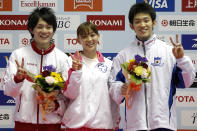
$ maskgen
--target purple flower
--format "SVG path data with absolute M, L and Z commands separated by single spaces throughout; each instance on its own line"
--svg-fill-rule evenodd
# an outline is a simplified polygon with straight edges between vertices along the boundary
M 52 72 L 56 72 L 56 68 L 52 65 L 48 65 L 50 66 L 43 66 L 43 70 L 46 70 Z
M 149 62 L 148 61 L 146 57 L 142 57 L 142 60 L 141 61 L 145 63 L 145 62 Z
M 135 55 L 135 60 L 137 63 L 141 63 L 140 62 L 142 59 L 143 58 L 139 55 Z

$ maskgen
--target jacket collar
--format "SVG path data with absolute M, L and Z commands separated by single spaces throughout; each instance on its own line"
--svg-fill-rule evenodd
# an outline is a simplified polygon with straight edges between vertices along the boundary
M 156 35 L 154 34 L 153 33 L 152 37 L 151 37 L 146 41 L 143 42 L 138 39 L 137 38 L 136 36 L 136 40 L 134 41 L 136 41 L 138 46 L 142 45 L 143 43 L 146 47 L 147 48 L 151 47 L 152 44 L 153 46 L 155 39 L 156 41 Z
M 96 51 L 99 63 L 100 62 L 104 62 L 104 58 L 102 54 L 98 51 Z M 74 55 L 75 58 L 77 58 L 77 51 Z M 82 61 L 82 58 L 81 55 L 79 59 Z
M 55 45 L 53 42 L 49 48 L 45 50 L 41 50 L 37 48 L 35 41 L 32 41 L 31 44 L 33 50 L 37 53 L 41 55 L 45 55 L 49 53 L 54 49 Z

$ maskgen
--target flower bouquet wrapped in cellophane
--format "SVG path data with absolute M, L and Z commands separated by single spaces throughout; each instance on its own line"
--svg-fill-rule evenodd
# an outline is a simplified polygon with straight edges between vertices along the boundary
M 58 95 L 64 87 L 64 81 L 60 73 L 56 73 L 56 69 L 51 65 L 47 66 L 44 66 L 43 68 L 43 72 L 40 74 L 35 76 L 34 79 L 35 84 L 32 86 L 37 92 L 37 98 L 40 108 L 40 109 L 42 116 L 43 120 L 47 121 L 45 114 L 47 114 L 55 110 L 55 109 L 57 102 L 56 100 Z
M 149 81 L 150 71 L 148 65 L 146 64 L 147 60 L 146 57 L 142 57 L 139 55 L 135 55 L 135 57 L 127 62 L 123 64 L 121 64 L 122 70 L 122 72 L 124 76 L 129 82 L 129 86 L 128 86 L 125 98 L 126 98 L 126 105 L 128 109 L 131 107 L 132 98 L 131 93 L 132 91 L 136 92 L 140 90 L 143 82 L 144 83 L 145 83 Z M 130 100 L 130 104 L 129 106 L 128 100 Z

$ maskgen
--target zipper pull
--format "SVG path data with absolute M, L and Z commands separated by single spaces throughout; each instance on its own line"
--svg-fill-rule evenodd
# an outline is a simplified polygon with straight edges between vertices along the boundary
M 42 48 L 42 56 L 44 54 L 44 50 Z

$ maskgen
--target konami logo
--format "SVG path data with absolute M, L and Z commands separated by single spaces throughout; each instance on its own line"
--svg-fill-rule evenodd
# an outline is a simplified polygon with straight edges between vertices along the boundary
M 0 30 L 27 30 L 27 27 L 28 15 L 0 15 Z
M 64 11 L 102 11 L 102 0 L 64 0 Z
M 0 11 L 12 11 L 12 0 L 0 0 Z
M 87 21 L 89 21 L 94 24 L 96 25 L 99 30 L 125 30 L 125 16 L 123 15 L 87 15 Z
M 182 0 L 182 11 L 185 12 L 197 12 L 197 0 Z

